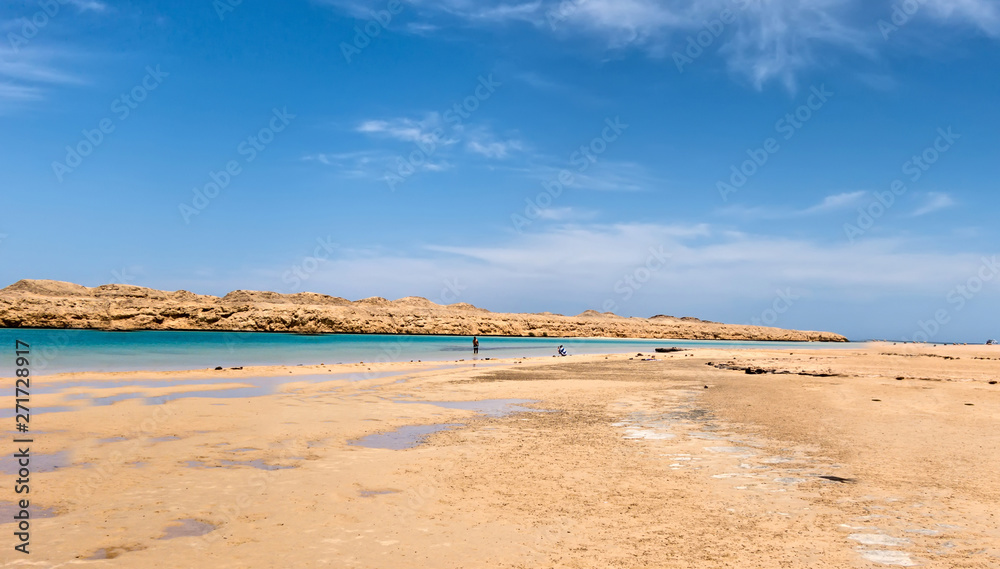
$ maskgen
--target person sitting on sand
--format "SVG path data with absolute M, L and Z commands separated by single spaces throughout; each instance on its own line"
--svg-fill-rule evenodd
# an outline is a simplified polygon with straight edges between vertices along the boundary
M 568 354 L 566 349 L 564 346 L 560 345 L 558 348 L 558 354 L 561 356 L 567 356 Z

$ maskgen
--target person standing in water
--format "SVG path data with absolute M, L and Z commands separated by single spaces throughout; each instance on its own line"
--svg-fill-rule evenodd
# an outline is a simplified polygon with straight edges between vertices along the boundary
M 479 350 L 479 343 L 478 338 L 474 336 L 473 341 L 473 348 L 474 354 L 478 354 Z

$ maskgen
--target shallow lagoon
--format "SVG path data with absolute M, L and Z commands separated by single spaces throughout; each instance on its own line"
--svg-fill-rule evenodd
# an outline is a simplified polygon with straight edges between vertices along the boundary
M 0 345 L 14 345 L 16 339 L 31 344 L 33 374 L 96 371 L 162 371 L 262 365 L 305 365 L 367 362 L 472 360 L 471 337 L 461 336 L 366 335 L 346 334 L 307 335 L 249 332 L 163 331 L 111 332 L 88 330 L 0 329 Z M 858 346 L 847 343 L 765 342 L 584 338 L 481 337 L 479 360 L 491 358 L 532 357 L 554 355 L 559 345 L 565 345 L 571 354 L 651 352 L 657 347 L 769 348 L 788 349 L 845 348 Z

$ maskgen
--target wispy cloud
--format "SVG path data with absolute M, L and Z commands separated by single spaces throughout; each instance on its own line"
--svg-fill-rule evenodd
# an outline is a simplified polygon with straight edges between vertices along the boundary
M 426 172 L 441 172 L 465 163 L 507 159 L 524 148 L 523 143 L 515 138 L 497 136 L 487 125 L 449 125 L 439 113 L 427 113 L 421 118 L 398 117 L 385 119 L 370 119 L 361 121 L 350 130 L 382 144 L 379 148 L 342 152 L 319 152 L 303 156 L 304 161 L 313 162 L 336 169 L 345 177 L 359 179 L 384 180 L 393 172 L 397 172 L 403 162 L 405 168 Z M 421 151 L 422 159 L 417 161 L 407 160 L 408 155 L 417 150 Z
M 496 159 L 506 159 L 514 152 L 523 150 L 523 145 L 519 140 L 513 139 L 499 139 L 494 135 L 490 129 L 480 127 L 476 129 L 469 131 L 466 136 L 466 149 L 470 152 L 489 158 Z
M 440 30 L 442 28 L 436 25 L 423 22 L 407 22 L 405 28 L 410 33 L 414 35 L 428 36 Z
M 827 50 L 877 57 L 882 39 L 876 25 L 877 9 L 862 0 L 541 0 L 530 2 L 512 2 L 505 0 L 411 0 L 417 24 L 422 34 L 433 27 L 506 25 L 515 22 L 526 22 L 542 33 L 549 33 L 561 38 L 582 37 L 595 38 L 611 50 L 631 48 L 643 50 L 655 57 L 668 57 L 675 51 L 683 51 L 687 37 L 701 31 L 707 22 L 718 19 L 725 9 L 735 14 L 735 20 L 728 24 L 708 51 L 720 54 L 732 73 L 745 77 L 757 88 L 775 80 L 794 90 L 797 75 L 807 68 L 824 64 L 828 61 Z M 996 0 L 922 0 L 923 7 L 916 16 L 939 26 L 972 25 L 993 36 L 1000 36 L 1000 7 Z M 334 1 L 351 11 L 363 2 Z M 894 5 L 886 1 L 883 7 L 887 19 Z
M 552 207 L 539 210 L 538 220 L 561 222 L 590 220 L 598 216 L 598 212 L 590 210 L 583 210 L 572 207 Z
M 14 81 L 35 84 L 59 84 L 78 83 L 83 82 L 78 76 L 60 69 L 57 60 L 68 59 L 69 55 L 48 50 L 34 50 L 25 54 L 12 55 L 4 52 L 0 61 L 0 75 Z
M 60 12 L 48 12 L 39 5 L 29 5 L 35 12 L 25 12 L 23 17 L 0 21 L 0 30 L 4 35 L 4 45 L 0 46 L 0 111 L 9 106 L 19 107 L 26 102 L 43 100 L 54 87 L 85 83 L 85 79 L 77 72 L 67 70 L 76 67 L 85 52 L 79 48 L 53 43 L 50 36 L 55 36 L 50 28 L 71 26 L 78 24 L 73 15 L 110 12 L 111 8 L 106 3 L 95 0 L 61 0 L 52 3 Z M 72 6 L 73 10 L 61 10 L 64 5 Z
M 572 186 L 576 188 L 600 191 L 649 191 L 662 183 L 652 177 L 644 167 L 637 163 L 624 161 L 606 161 L 584 173 L 574 173 L 574 181 Z
M 385 120 L 367 120 L 360 123 L 355 130 L 360 133 L 384 137 L 404 142 L 423 144 L 446 145 L 456 144 L 457 140 L 454 136 L 447 136 L 444 122 L 439 113 L 429 113 L 421 119 L 397 118 Z
M 844 210 L 860 204 L 870 193 L 863 191 L 854 191 L 835 194 L 824 197 L 820 202 L 808 207 L 797 209 L 779 206 L 767 207 L 763 206 L 749 207 L 738 205 L 729 206 L 720 210 L 721 214 L 746 218 L 769 219 L 784 219 L 825 214 Z
M 607 105 L 607 101 L 600 98 L 579 86 L 557 81 L 550 77 L 544 76 L 538 73 L 527 71 L 516 71 L 512 70 L 510 74 L 513 78 L 537 90 L 565 100 L 574 101 L 589 106 Z
M 105 12 L 110 8 L 106 3 L 95 0 L 59 0 L 71 5 L 72 5 L 80 11 L 83 12 L 89 11 L 94 12 Z
M 352 16 L 359 19 L 366 19 L 371 17 L 371 10 L 375 9 L 377 3 L 371 0 L 314 0 L 318 4 L 331 6 Z
M 934 252 L 921 243 L 892 240 L 873 240 L 853 246 L 726 232 L 705 224 L 623 224 L 550 225 L 481 245 L 431 244 L 406 253 L 379 251 L 329 261 L 309 282 L 318 291 L 359 297 L 374 294 L 399 297 L 414 294 L 435 295 L 445 278 L 456 279 L 471 292 L 464 300 L 493 308 L 523 310 L 530 302 L 536 306 L 573 305 L 575 309 L 598 308 L 605 298 L 621 299 L 615 294 L 614 283 L 645 264 L 652 254 L 670 257 L 665 267 L 655 273 L 627 306 L 627 313 L 641 315 L 664 313 L 663 306 L 714 306 L 723 298 L 731 302 L 771 302 L 775 285 L 835 295 L 840 303 L 869 302 L 875 298 L 893 299 L 915 295 L 935 298 L 965 278 L 981 263 L 981 255 Z M 990 294 L 1000 299 L 1000 288 Z
M 79 53 L 66 50 L 59 50 L 38 47 L 34 49 L 20 51 L 16 53 L 5 47 L 0 47 L 0 105 L 5 106 L 22 104 L 27 102 L 43 100 L 52 89 L 61 86 L 82 84 L 86 81 L 77 74 L 64 70 L 70 67 L 73 61 L 79 59 Z
M 805 215 L 838 211 L 852 206 L 859 203 L 867 193 L 863 191 L 855 191 L 827 196 L 819 203 L 815 205 L 798 212 Z
M 486 5 L 487 3 L 471 1 L 457 1 L 447 2 L 440 3 L 445 9 L 456 15 L 477 21 L 488 22 L 507 22 L 513 20 L 532 22 L 537 20 L 537 16 L 543 5 L 541 1 L 518 3 L 501 3 L 494 5 Z
M 364 151 L 317 153 L 303 156 L 302 160 L 306 162 L 313 162 L 330 168 L 336 171 L 338 175 L 344 178 L 371 181 L 384 181 L 387 173 L 395 171 L 398 167 L 400 156 L 384 150 L 365 150 Z M 420 163 L 409 165 L 416 170 L 426 172 L 439 172 L 451 169 L 454 165 L 447 160 L 439 159 L 429 159 Z
M 467 142 L 468 151 L 490 158 L 502 159 L 507 157 L 511 151 L 521 149 L 520 144 L 516 141 L 504 141 L 482 142 L 475 140 Z
M 541 184 L 556 182 L 568 172 L 572 181 L 567 185 L 571 189 L 614 192 L 628 192 L 647 191 L 663 187 L 665 182 L 653 175 L 643 165 L 629 161 L 615 161 L 607 159 L 599 159 L 597 163 L 592 164 L 588 163 L 586 169 L 581 171 L 576 164 L 568 163 L 560 164 L 560 160 L 545 156 L 534 156 L 530 158 L 530 164 L 511 168 L 513 172 Z
M 936 211 L 956 205 L 954 201 L 947 193 L 929 192 L 924 197 L 924 203 L 910 215 L 916 217 L 926 215 Z
M 0 83 L 0 101 L 31 101 L 43 98 L 43 91 L 37 87 L 7 83 Z
M 336 169 L 343 178 L 373 180 L 383 177 L 391 156 L 381 151 L 355 151 L 353 152 L 345 152 L 317 153 L 305 156 L 301 160 L 308 162 L 313 162 Z
M 686 48 L 686 38 L 702 31 L 707 22 L 717 19 L 724 29 L 712 51 L 722 55 L 733 73 L 748 77 L 757 88 L 772 80 L 780 81 L 790 88 L 794 88 L 796 73 L 817 62 L 817 51 L 830 46 L 855 52 L 869 52 L 870 34 L 851 22 L 851 0 L 773 0 L 769 1 L 697 0 L 662 2 L 651 0 L 587 0 L 565 17 L 564 27 L 600 35 L 613 48 L 633 46 L 665 58 Z M 727 26 L 721 23 L 721 15 L 728 10 L 736 20 Z
M 991 35 L 995 36 L 1000 35 L 1000 4 L 994 0 L 924 0 L 928 11 L 932 19 L 945 22 L 957 22 L 974 26 Z

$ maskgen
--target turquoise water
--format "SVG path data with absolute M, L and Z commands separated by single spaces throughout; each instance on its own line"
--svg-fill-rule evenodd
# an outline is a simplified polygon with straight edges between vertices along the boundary
M 30 344 L 32 369 L 34 374 L 92 371 L 121 371 L 132 370 L 157 371 L 264 365 L 299 365 L 422 360 L 422 361 L 473 360 L 471 337 L 441 336 L 357 335 L 340 334 L 306 335 L 241 332 L 202 332 L 168 331 L 110 332 L 87 330 L 0 329 L 0 377 L 11 377 L 16 339 Z M 842 343 L 792 343 L 588 338 L 583 339 L 502 337 L 480 337 L 480 358 L 536 357 L 554 355 L 559 344 L 565 345 L 570 354 L 652 352 L 655 347 L 808 348 L 843 348 L 851 345 Z

